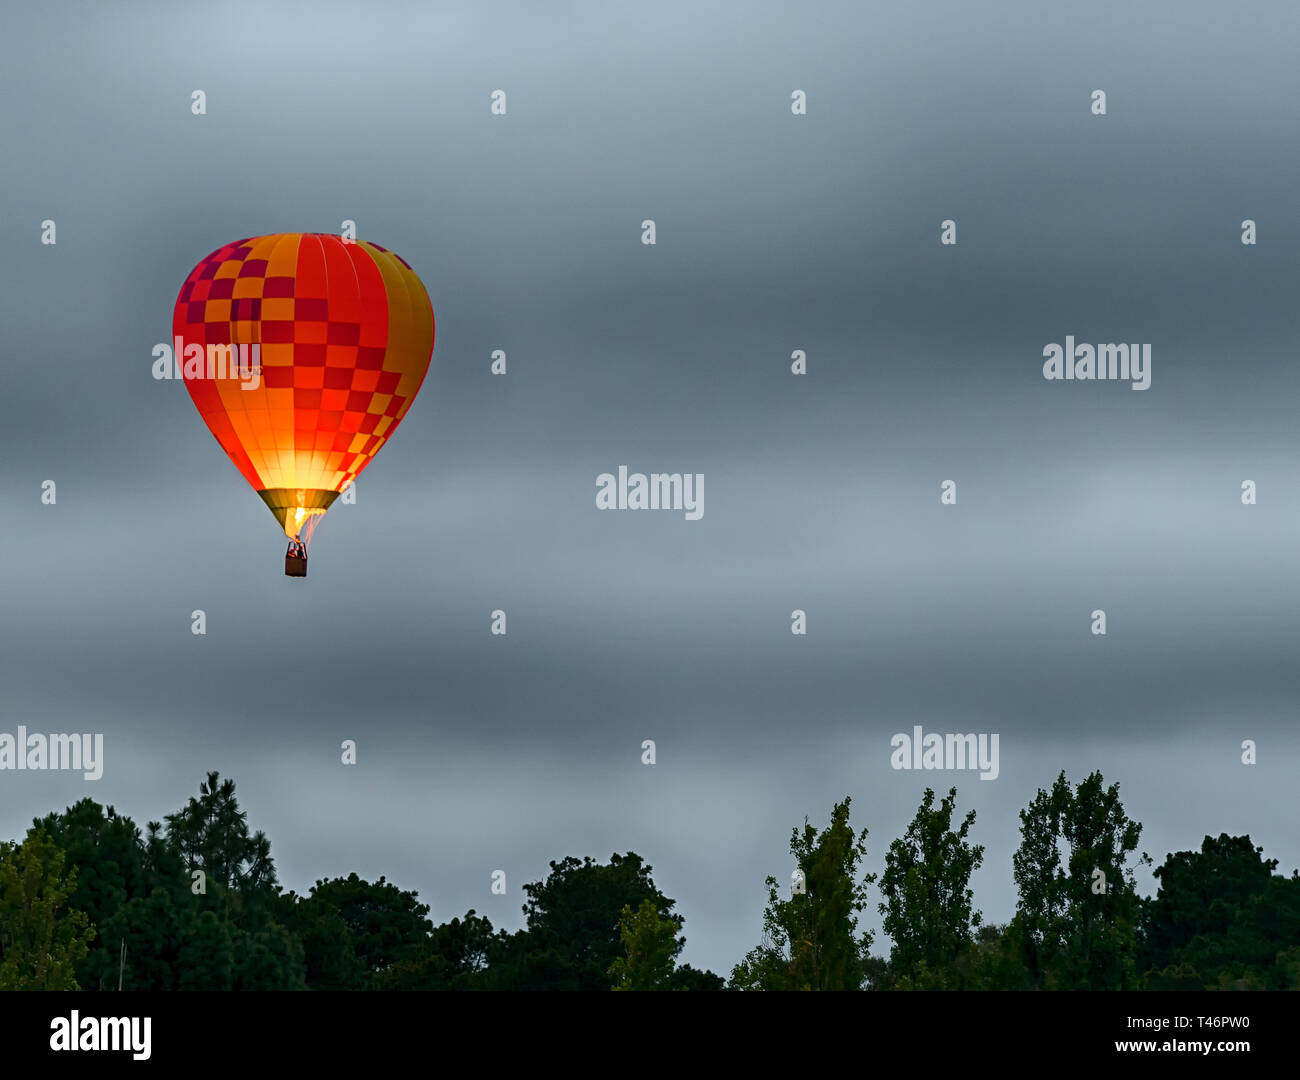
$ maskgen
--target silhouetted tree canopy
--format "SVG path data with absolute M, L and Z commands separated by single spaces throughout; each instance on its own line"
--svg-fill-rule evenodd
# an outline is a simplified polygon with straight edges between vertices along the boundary
M 501 931 L 473 910 L 436 925 L 416 892 L 353 874 L 317 881 L 305 897 L 280 889 L 268 837 L 250 828 L 232 782 L 210 772 L 182 808 L 144 827 L 88 798 L 34 821 L 24 841 L 0 843 L 0 988 L 183 990 L 187 989 L 448 990 L 721 990 L 728 986 L 719 975 L 677 962 L 685 945 L 683 918 L 652 880 L 651 867 L 634 852 L 552 861 L 546 879 L 523 885 L 525 927 Z M 1154 873 L 1158 893 L 1145 901 L 1137 895 L 1132 868 L 1142 827 L 1126 815 L 1118 791 L 1094 771 L 1075 787 L 1061 774 L 1020 812 L 1020 843 L 1011 863 L 1019 898 L 1014 916 L 1004 925 L 983 925 L 970 884 L 985 849 L 974 842 L 975 812 L 955 822 L 956 788 L 940 799 L 928 788 L 910 825 L 887 849 L 879 909 L 892 942 L 889 959 L 870 955 L 872 936 L 857 925 L 875 875 L 862 873 L 868 831 L 851 826 L 849 798 L 833 806 L 828 826 L 793 829 L 788 846 L 799 882 L 787 899 L 769 875 L 762 941 L 733 969 L 729 986 L 739 989 L 1300 989 L 1300 871 L 1285 878 L 1247 836 L 1205 837 L 1200 850 L 1171 853 Z

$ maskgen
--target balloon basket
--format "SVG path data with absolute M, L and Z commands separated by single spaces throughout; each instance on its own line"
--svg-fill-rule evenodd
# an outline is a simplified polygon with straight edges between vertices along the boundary
M 307 577 L 307 559 L 286 555 L 285 560 L 285 575 L 292 577 Z

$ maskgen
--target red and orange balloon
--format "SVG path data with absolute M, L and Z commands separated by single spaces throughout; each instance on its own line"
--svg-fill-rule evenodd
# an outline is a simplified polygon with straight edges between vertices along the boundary
M 428 293 L 410 266 L 395 254 L 367 241 L 346 241 L 334 235 L 285 233 L 240 240 L 215 251 L 196 266 L 183 285 L 174 310 L 173 335 L 183 341 L 186 359 L 176 356 L 187 388 L 202 418 L 242 475 L 267 504 L 288 535 L 309 537 L 321 515 L 374 458 L 406 414 L 428 371 L 434 341 L 434 319 Z M 242 344 L 245 357 L 260 353 L 253 368 L 211 362 L 236 352 Z

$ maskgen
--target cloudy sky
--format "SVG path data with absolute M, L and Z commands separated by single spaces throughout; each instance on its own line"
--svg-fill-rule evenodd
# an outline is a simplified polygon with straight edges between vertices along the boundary
M 1288 871 L 1300 863 L 1297 442 L 1299 9 L 1290 4 L 993 3 L 250 5 L 231 10 L 63 3 L 6 12 L 0 42 L 0 551 L 0 731 L 103 732 L 105 776 L 0 772 L 0 837 L 87 794 L 144 822 L 179 807 L 211 768 L 235 778 L 252 825 L 267 831 L 286 887 L 353 871 L 417 889 L 439 922 L 473 908 L 510 929 L 522 923 L 520 887 L 565 855 L 641 852 L 686 917 L 687 960 L 725 973 L 760 937 L 765 874 L 789 879 L 789 830 L 850 794 L 876 871 L 928 786 L 957 786 L 987 857 L 973 884 L 988 919 L 1011 916 L 1018 808 L 1060 771 L 1115 780 L 1156 861 L 1211 834 L 1246 832 Z M 337 232 L 343 220 L 407 260 L 426 282 L 438 323 L 431 374 L 397 434 L 317 532 L 306 582 L 283 577 L 279 527 L 206 430 L 182 386 L 150 376 L 181 283 L 197 261 L 229 240 L 281 231 Z M 1151 343 L 1152 387 L 1043 380 L 1042 349 L 1065 339 Z M 704 473 L 705 516 L 596 510 L 595 476 L 618 469 Z M 1000 777 L 890 769 L 890 735 L 924 730 L 1000 733 Z M 358 765 L 339 764 L 341 740 L 357 740 Z M 488 372 L 492 350 L 507 351 L 509 375 Z M 508 612 L 508 636 L 488 633 L 496 608 Z M 808 375 L 790 375 L 792 350 L 806 350 Z M 793 609 L 807 611 L 807 636 L 789 633 Z M 952 479 L 958 505 L 940 506 L 939 483 Z M 658 764 L 641 765 L 642 740 L 656 740 Z M 1245 738 L 1258 742 L 1258 765 L 1240 763 Z M 1107 636 L 1089 632 L 1095 608 L 1107 611 Z M 939 244 L 944 219 L 957 222 L 957 245 Z M 1258 245 L 1239 242 L 1246 218 L 1258 222 Z M 507 116 L 489 113 L 495 89 L 507 91 Z

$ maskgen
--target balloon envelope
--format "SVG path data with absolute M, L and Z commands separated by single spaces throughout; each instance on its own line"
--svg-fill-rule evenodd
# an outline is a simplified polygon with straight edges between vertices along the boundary
M 174 310 L 173 329 L 182 378 L 203 420 L 249 484 L 257 491 L 290 537 L 311 529 L 341 491 L 363 471 L 399 425 L 425 378 L 433 349 L 434 318 L 427 292 L 414 271 L 397 255 L 377 245 L 330 235 L 285 233 L 236 241 L 215 251 L 196 266 L 183 285 Z

